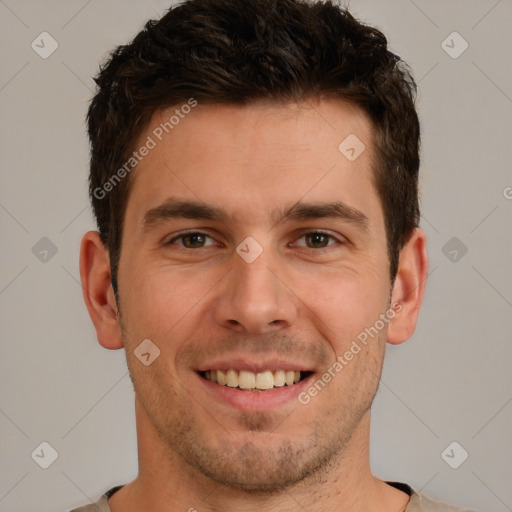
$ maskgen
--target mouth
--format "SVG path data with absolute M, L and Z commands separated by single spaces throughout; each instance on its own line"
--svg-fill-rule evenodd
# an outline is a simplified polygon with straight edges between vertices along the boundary
M 315 378 L 317 370 L 313 366 L 311 361 L 289 360 L 273 356 L 269 354 L 263 359 L 235 354 L 220 359 L 204 362 L 194 370 L 199 386 L 205 393 L 205 407 L 212 408 L 219 406 L 223 409 L 223 414 L 227 409 L 256 413 L 272 412 L 286 414 L 293 406 L 298 404 L 298 397 L 311 383 Z
M 246 370 L 229 369 L 223 370 L 219 369 L 215 370 L 200 371 L 198 373 L 202 378 L 220 386 L 247 392 L 260 393 L 269 391 L 278 388 L 291 387 L 299 383 L 310 376 L 314 372 L 310 371 L 286 370 L 281 369 L 273 370 L 266 370 L 259 372 L 254 372 Z

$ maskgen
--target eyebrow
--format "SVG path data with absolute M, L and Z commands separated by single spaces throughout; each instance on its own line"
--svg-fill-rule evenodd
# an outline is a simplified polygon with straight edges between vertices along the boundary
M 174 218 L 199 219 L 221 221 L 226 221 L 228 217 L 227 213 L 221 209 L 199 201 L 173 199 L 171 198 L 160 205 L 146 212 L 143 219 L 143 230 L 149 230 L 161 223 Z
M 313 203 L 303 203 L 299 201 L 287 209 L 274 211 L 272 217 L 275 221 L 274 227 L 277 223 L 295 220 L 309 220 L 325 218 L 336 218 L 356 225 L 367 232 L 369 227 L 369 219 L 364 213 L 340 201 Z M 144 216 L 142 225 L 145 232 L 166 221 L 175 218 L 198 219 L 226 222 L 230 216 L 224 209 L 199 201 L 185 200 L 170 198 L 160 205 L 147 211 Z
M 366 231 L 369 229 L 369 219 L 364 213 L 340 201 L 333 202 L 307 203 L 297 202 L 278 218 L 276 223 L 291 220 L 309 220 L 327 218 L 333 218 L 352 223 Z

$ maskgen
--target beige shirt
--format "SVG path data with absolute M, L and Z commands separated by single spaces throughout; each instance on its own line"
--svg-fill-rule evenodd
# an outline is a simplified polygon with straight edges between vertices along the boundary
M 424 494 L 419 493 L 406 484 L 395 482 L 386 482 L 390 485 L 406 493 L 410 496 L 409 502 L 404 512 L 471 512 L 470 510 L 457 507 L 441 502 L 433 500 Z M 123 486 L 117 486 L 108 491 L 95 503 L 71 510 L 70 512 L 112 512 L 108 504 L 108 499 Z

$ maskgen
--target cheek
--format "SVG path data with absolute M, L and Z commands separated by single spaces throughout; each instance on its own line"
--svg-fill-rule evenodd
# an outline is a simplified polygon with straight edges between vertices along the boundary
M 389 284 L 380 271 L 375 268 L 366 268 L 364 272 L 345 269 L 331 272 L 327 275 L 305 278 L 297 288 L 297 295 L 302 299 L 304 312 L 322 335 L 329 340 L 336 353 L 346 350 L 347 346 L 364 330 L 374 325 L 380 314 L 384 313 L 388 304 L 389 290 Z
M 217 278 L 218 272 L 212 271 L 199 273 L 190 269 L 178 269 L 163 265 L 156 266 L 146 265 L 141 265 L 137 268 L 145 268 L 144 272 L 133 272 L 130 279 L 125 279 L 123 302 L 123 313 L 124 321 L 130 336 L 137 338 L 148 338 L 162 343 L 173 337 L 173 331 L 180 333 L 180 338 L 186 338 L 188 330 L 198 326 L 197 315 L 204 314 L 203 309 L 208 300 L 208 292 L 212 290 L 221 276 Z M 129 275 L 128 268 L 125 275 Z

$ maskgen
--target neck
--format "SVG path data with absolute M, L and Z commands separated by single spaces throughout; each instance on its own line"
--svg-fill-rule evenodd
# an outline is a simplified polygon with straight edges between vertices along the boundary
M 164 444 L 151 424 L 142 406 L 137 402 L 136 406 L 139 458 L 139 476 L 115 494 L 109 501 L 112 512 L 136 509 L 158 512 L 178 510 L 209 512 L 221 510 L 227 512 L 260 510 L 286 512 L 337 510 L 341 512 L 399 512 L 405 508 L 409 497 L 404 493 L 388 485 L 372 475 L 369 462 L 370 410 L 365 413 L 354 432 L 335 462 L 325 469 L 294 486 L 274 494 L 250 492 L 225 486 L 211 480 L 184 461 Z

